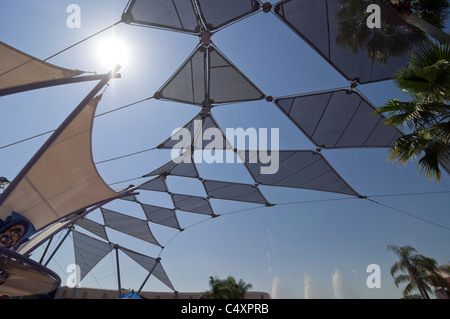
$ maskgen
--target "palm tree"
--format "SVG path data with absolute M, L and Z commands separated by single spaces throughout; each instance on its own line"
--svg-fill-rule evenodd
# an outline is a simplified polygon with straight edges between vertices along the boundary
M 246 283 L 241 279 L 237 283 L 234 277 L 230 276 L 223 280 L 220 279 L 216 276 L 211 276 L 209 279 L 210 290 L 206 291 L 201 294 L 200 299 L 244 299 L 247 291 L 252 288 L 252 285 Z
M 447 284 L 439 272 L 442 271 L 450 274 L 450 268 L 447 266 L 438 267 L 437 263 L 434 259 L 417 254 L 417 250 L 408 245 L 403 247 L 388 244 L 387 249 L 395 253 L 399 257 L 399 261 L 395 262 L 390 271 L 391 274 L 397 287 L 402 283 L 407 283 L 403 291 L 403 298 L 417 298 L 417 295 L 411 293 L 418 289 L 421 299 L 430 299 L 429 295 L 432 291 L 430 285 L 437 287 L 448 287 Z M 397 276 L 395 275 L 399 271 L 404 273 Z
M 449 35 L 443 31 L 445 26 L 445 22 L 450 5 L 447 0 L 387 0 L 402 16 L 412 24 L 438 41 L 442 43 L 445 43 L 449 41 Z
M 366 11 L 368 6 L 372 4 L 374 0 L 338 0 L 338 9 L 336 13 L 337 33 L 335 40 L 338 47 L 348 48 L 354 54 L 366 51 L 369 57 L 380 64 L 387 64 L 389 59 L 393 57 L 401 57 L 411 50 L 411 44 L 420 43 L 425 37 L 419 32 L 414 32 L 413 28 L 402 22 L 402 18 L 397 15 L 382 8 L 381 21 L 382 19 L 382 27 L 375 32 L 367 26 L 368 13 Z M 389 0 L 385 6 L 390 5 Z
M 443 31 L 447 15 L 449 4 L 447 0 L 384 0 L 385 4 L 381 13 L 382 26 L 376 33 L 367 27 L 366 20 L 369 14 L 365 11 L 369 5 L 374 4 L 374 0 L 338 0 L 338 9 L 336 13 L 337 33 L 335 40 L 338 46 L 350 49 L 353 54 L 366 51 L 369 57 L 380 64 L 387 64 L 389 58 L 401 57 L 411 49 L 411 45 L 421 42 L 425 39 L 425 34 L 442 43 L 450 43 L 450 35 Z M 392 6 L 402 17 L 387 10 L 385 6 Z M 416 32 L 409 25 L 402 23 L 403 19 L 422 32 Z
M 419 171 L 431 180 L 441 181 L 441 169 L 438 165 L 447 166 L 450 161 L 450 148 L 449 144 L 450 134 L 450 109 L 448 103 L 450 96 L 450 45 L 442 44 L 429 41 L 425 41 L 418 51 L 412 55 L 409 66 L 398 71 L 395 77 L 396 85 L 409 95 L 412 101 L 404 102 L 392 99 L 383 106 L 379 107 L 374 114 L 387 113 L 387 122 L 391 125 L 408 127 L 412 132 L 399 138 L 390 152 L 389 159 L 404 165 L 411 159 L 423 154 L 418 163 Z

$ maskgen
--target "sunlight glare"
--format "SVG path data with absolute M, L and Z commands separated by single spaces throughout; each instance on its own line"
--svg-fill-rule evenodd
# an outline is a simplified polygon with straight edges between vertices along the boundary
M 112 38 L 106 39 L 100 42 L 98 46 L 97 53 L 97 57 L 103 66 L 106 67 L 111 68 L 118 64 L 122 66 L 126 65 L 129 61 L 129 49 L 126 43 L 122 40 L 113 36 Z

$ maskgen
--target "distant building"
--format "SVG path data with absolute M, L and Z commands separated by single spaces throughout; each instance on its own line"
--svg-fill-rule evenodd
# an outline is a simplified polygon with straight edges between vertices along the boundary
M 119 298 L 117 290 L 106 290 L 90 288 L 78 288 L 74 292 L 74 288 L 62 287 L 55 293 L 54 299 L 117 299 Z M 148 299 L 176 299 L 176 294 L 171 292 L 147 292 L 145 291 L 140 293 L 141 296 Z M 245 299 L 271 299 L 270 293 L 262 292 L 248 291 L 245 296 Z M 198 299 L 202 293 L 199 292 L 177 292 L 178 299 Z M 123 290 L 121 295 L 126 295 L 132 291 Z
M 448 288 L 447 287 L 447 291 L 446 291 L 442 288 L 438 287 L 436 287 L 435 291 L 434 291 L 437 298 L 438 299 L 450 299 L 450 295 L 446 292 L 448 291 L 450 291 L 450 275 L 442 272 L 440 272 L 440 275 L 446 280 Z

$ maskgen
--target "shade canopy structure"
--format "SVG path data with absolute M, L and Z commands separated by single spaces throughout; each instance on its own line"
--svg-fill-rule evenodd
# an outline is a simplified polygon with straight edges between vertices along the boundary
M 110 188 L 103 180 L 95 167 L 92 155 L 92 131 L 94 114 L 102 95 L 96 96 L 100 90 L 116 73 L 119 67 L 117 67 L 102 79 L 96 86 L 80 103 L 35 154 L 4 192 L 0 196 L 0 215 L 2 238 L 2 249 L 7 248 L 1 255 L 1 271 L 7 281 L 0 288 L 1 292 L 9 296 L 17 296 L 41 294 L 55 290 L 60 283 L 59 277 L 52 275 L 51 271 L 41 265 L 36 266 L 28 254 L 57 232 L 71 224 L 63 219 L 97 204 L 118 198 L 120 194 Z M 26 254 L 17 257 L 13 249 Z M 36 232 L 41 232 L 31 241 L 27 241 Z M 22 284 L 29 281 L 29 285 Z
M 154 98 L 168 100 L 202 106 L 209 106 L 218 104 L 259 100 L 264 98 L 265 94 L 259 89 L 229 60 L 223 55 L 213 43 L 209 42 L 203 45 L 198 45 L 194 51 L 172 77 L 155 93 Z
M 304 40 L 347 79 L 362 84 L 391 79 L 396 71 L 407 64 L 412 52 L 425 38 L 422 32 L 404 20 L 397 11 L 383 0 L 368 1 L 362 0 L 285 0 L 275 5 L 274 12 L 284 23 Z M 372 21 L 370 16 L 373 12 L 368 10 L 369 5 L 379 5 L 381 24 L 379 28 L 368 27 L 368 20 Z
M 298 127 L 307 136 L 319 147 L 328 149 L 335 148 L 368 147 L 392 147 L 397 139 L 404 134 L 396 127 L 387 125 L 386 120 L 382 115 L 372 115 L 375 111 L 375 107 L 358 92 L 349 90 L 338 90 L 334 91 L 282 98 L 276 98 L 275 103 Z
M 98 88 L 94 89 L 79 105 L 59 128 L 52 135 L 12 182 L 10 186 L 0 195 L 0 218 L 5 219 L 13 212 L 17 212 L 25 217 L 38 229 L 45 227 L 66 216 L 106 200 L 117 198 L 119 194 L 108 186 L 99 175 L 92 158 L 91 139 L 93 119 L 97 105 L 101 97 L 91 98 L 109 79 L 109 77 L 99 83 Z
M 127 5 L 122 16 L 122 20 L 130 24 L 157 28 L 197 35 L 205 31 L 214 32 L 259 10 L 261 6 L 259 1 L 253 0 L 246 1 L 234 0 L 227 1 L 213 0 L 180 0 L 176 1 L 152 0 L 148 1 L 142 0 L 131 0 Z
M 80 271 L 77 273 L 79 282 L 103 259 L 114 250 L 119 250 L 149 272 L 174 291 L 175 290 L 162 265 L 159 259 L 150 257 L 119 246 L 110 242 L 100 240 L 78 231 L 73 231 L 74 239 L 74 247 L 76 264 L 79 266 Z
M 105 75 L 89 75 L 79 76 L 86 73 L 85 71 L 68 69 L 51 64 L 23 52 L 3 42 L 0 42 L 0 55 L 2 58 L 0 62 L 0 96 L 2 96 L 55 86 L 88 81 L 101 80 Z M 114 76 L 118 76 L 116 73 Z
M 173 135 L 158 146 L 159 149 L 183 149 L 191 151 L 198 150 L 214 149 L 219 150 L 232 149 L 232 146 L 210 111 L 203 111 L 203 110 L 183 127 L 176 131 Z
M 239 151 L 239 154 L 244 161 L 250 172 L 257 182 L 263 185 L 309 189 L 346 194 L 355 196 L 359 195 L 351 186 L 347 184 L 331 166 L 320 152 L 312 151 L 284 151 L 279 151 L 279 167 L 273 168 L 274 173 L 264 172 L 264 170 L 271 170 L 271 168 L 265 168 L 266 165 L 258 158 L 258 153 L 254 151 Z
M 100 93 L 87 97 L 70 117 L 4 191 L 0 198 L 0 219 L 6 219 L 14 212 L 27 218 L 37 230 L 30 240 L 14 247 L 20 255 L 38 257 L 36 246 L 44 248 L 44 242 L 64 233 L 73 240 L 74 258 L 79 267 L 78 280 L 87 285 L 91 275 L 108 261 L 106 257 L 115 253 L 120 297 L 123 256 L 138 263 L 148 276 L 156 277 L 169 291 L 189 277 L 191 268 L 201 276 L 210 271 L 208 261 L 217 258 L 217 266 L 237 264 L 240 268 L 244 259 L 257 260 L 262 248 L 255 243 L 264 241 L 257 229 L 277 230 L 286 238 L 290 236 L 288 228 L 298 236 L 287 244 L 298 255 L 310 253 L 291 243 L 307 242 L 312 246 L 324 239 L 330 246 L 348 236 L 345 246 L 354 248 L 355 237 L 362 246 L 372 230 L 366 228 L 370 212 L 377 203 L 367 195 L 387 192 L 413 178 L 406 174 L 380 180 L 380 168 L 384 163 L 385 153 L 403 133 L 401 129 L 387 125 L 384 116 L 371 114 L 381 102 L 371 89 L 391 79 L 395 70 L 408 65 L 408 59 L 425 35 L 410 26 L 396 11 L 379 1 L 290 0 L 268 3 L 251 0 L 129 0 L 113 35 L 133 39 L 132 61 L 127 66 L 127 79 Z M 54 78 L 40 78 L 30 83 L 17 83 L 5 89 L 5 93 L 51 86 L 82 79 L 78 71 L 60 68 L 32 57 L 24 66 L 35 65 L 44 74 L 56 74 Z M 266 127 L 280 129 L 280 148 L 256 150 L 229 139 L 225 133 L 229 127 L 236 133 Z M 378 4 L 382 10 L 382 28 L 371 28 L 366 25 L 369 4 Z M 64 51 L 68 59 L 84 59 L 98 42 L 90 36 L 82 48 Z M 207 163 L 202 155 L 223 152 L 239 159 L 236 163 Z M 96 24 L 108 20 L 101 4 L 93 2 L 82 6 L 99 8 Z M 224 252 L 229 248 L 240 252 L 245 246 L 249 248 L 236 261 Z M 235 214 L 268 208 L 265 214 Z M 333 235 L 345 229 L 335 237 L 312 238 L 320 233 Z M 134 102 L 135 97 L 143 92 L 151 97 Z M 385 230 L 392 220 L 373 226 Z M 54 260 L 45 250 L 45 266 Z M 168 273 L 159 260 L 163 254 L 168 266 Z M 77 96 L 78 91 L 60 90 L 69 96 Z M 317 202 L 313 210 L 299 204 Z M 346 202 L 358 203 L 354 206 L 339 206 Z M 186 237 L 198 240 L 191 246 Z M 263 257 L 269 259 L 269 252 L 264 248 Z M 139 277 L 137 269 L 127 273 Z M 364 220 L 362 228 L 354 220 Z M 203 279 L 191 278 L 195 285 Z M 323 208 L 326 201 L 337 201 Z M 69 259 L 65 250 L 60 258 Z M 180 141 L 184 132 L 189 138 Z M 1 171 L 2 176 L 15 176 Z M 201 249 L 211 244 L 211 250 Z M 114 191 L 112 185 L 121 185 Z
M 117 230 L 122 231 L 128 234 L 143 240 L 159 246 L 160 245 L 156 240 L 153 235 L 146 221 L 113 211 L 109 210 L 105 208 L 101 208 L 102 213 L 107 226 Z

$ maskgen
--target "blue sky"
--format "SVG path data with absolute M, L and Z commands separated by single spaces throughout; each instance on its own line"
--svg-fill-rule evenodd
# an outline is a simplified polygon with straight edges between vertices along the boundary
M 450 227 L 448 193 L 408 196 L 381 196 L 373 199 L 396 210 L 361 199 L 346 198 L 342 195 L 314 191 L 263 186 L 261 190 L 269 201 L 277 204 L 319 200 L 315 202 L 262 208 L 226 215 L 231 212 L 256 207 L 249 204 L 217 200 L 212 202 L 215 212 L 224 216 L 197 224 L 205 217 L 182 212 L 178 216 L 183 227 L 195 225 L 178 234 L 156 225 L 150 227 L 160 243 L 168 243 L 161 254 L 163 266 L 176 289 L 182 292 L 207 290 L 209 276 L 225 277 L 231 275 L 253 284 L 253 290 L 269 292 L 275 298 L 401 298 L 401 289 L 395 287 L 389 271 L 397 257 L 385 249 L 389 244 L 414 246 L 422 255 L 434 258 L 441 264 L 449 263 L 447 243 L 450 238 L 449 230 L 423 220 Z M 349 86 L 348 82 L 304 42 L 273 15 L 261 12 L 222 30 L 213 36 L 213 44 L 268 96 L 280 97 Z M 96 54 L 98 42 L 112 34 L 128 42 L 131 57 L 120 71 L 122 78 L 111 81 L 97 110 L 99 114 L 152 96 L 187 58 L 198 43 L 198 37 L 179 33 L 120 24 L 48 61 L 57 65 L 102 73 L 109 71 Z M 0 40 L 38 58 L 44 59 L 118 21 L 128 0 L 19 0 L 3 0 L 0 4 Z M 154 147 L 169 137 L 173 130 L 186 124 L 200 111 L 198 107 L 185 104 L 151 100 L 94 119 L 93 152 L 96 162 Z M 418 175 L 415 162 L 401 168 L 387 161 L 387 149 L 342 149 L 322 151 L 324 155 L 340 175 L 359 193 L 368 196 L 450 191 L 449 177 L 445 175 L 441 183 L 431 183 Z M 93 87 L 95 83 L 82 83 L 7 96 L 0 100 L 1 123 L 0 147 L 56 128 Z M 312 145 L 274 105 L 265 101 L 220 105 L 212 111 L 221 128 L 280 128 L 280 149 L 313 149 Z M 97 165 L 98 171 L 107 183 L 114 183 L 142 176 L 170 160 L 170 151 L 155 150 L 130 157 Z M 0 149 L 1 175 L 12 180 L 49 136 L 45 135 L 10 147 Z M 114 257 L 111 253 L 80 284 L 86 287 L 117 289 Z M 238 164 L 199 165 L 200 174 L 209 178 L 242 182 L 252 182 L 244 167 Z M 377 83 L 357 87 L 374 105 L 381 105 L 391 98 L 406 98 L 389 80 Z M 139 266 L 122 256 L 122 287 L 138 289 L 147 274 Z M 68 239 L 48 267 L 60 275 L 64 285 L 68 274 L 65 267 L 73 262 L 73 245 Z M 112 231 L 110 235 L 125 247 L 155 257 L 161 251 L 157 248 Z M 167 182 L 172 191 L 200 196 L 203 191 L 198 181 L 171 177 Z M 81 29 L 69 29 L 66 25 L 68 4 L 78 4 L 81 9 Z M 165 194 L 141 191 L 140 200 L 144 203 L 170 207 L 170 198 Z M 381 288 L 370 289 L 366 286 L 367 268 L 371 263 L 381 266 Z M 106 207 L 137 217 L 142 213 L 135 203 L 116 201 Z M 144 289 L 156 291 L 169 290 L 152 277 Z M 136 180 L 113 185 L 118 188 L 145 181 Z M 100 215 L 97 210 L 89 218 L 99 221 Z

